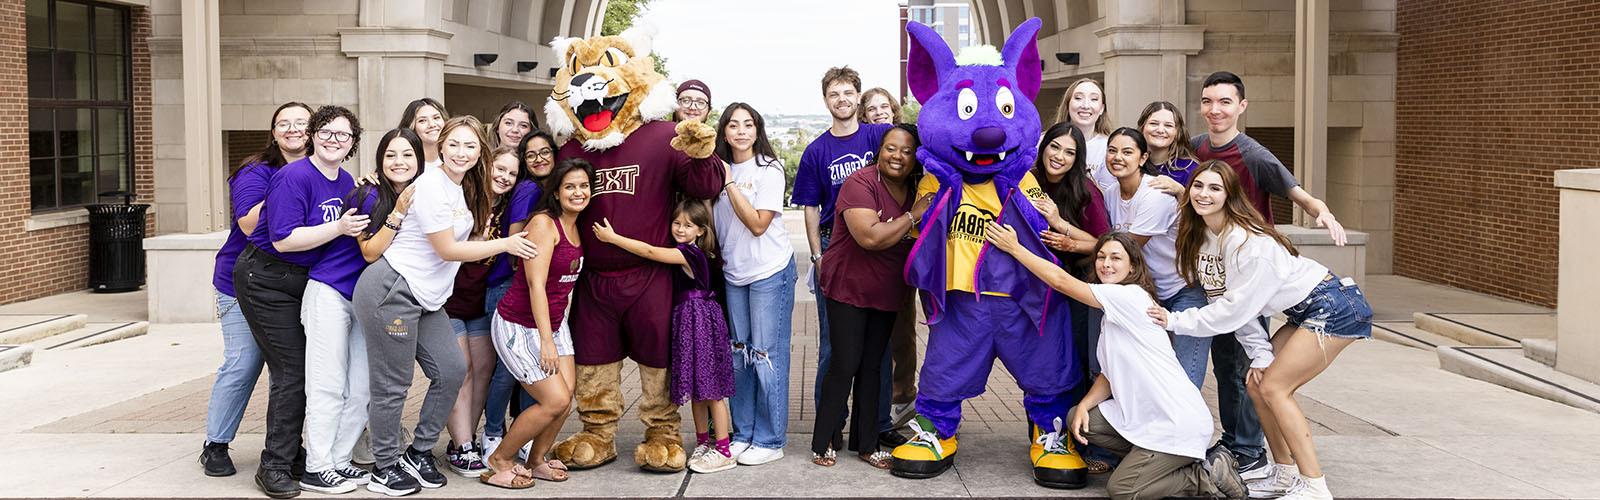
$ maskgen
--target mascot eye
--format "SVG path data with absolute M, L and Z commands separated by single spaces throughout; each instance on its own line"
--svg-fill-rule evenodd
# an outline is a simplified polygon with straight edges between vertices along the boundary
M 959 93 L 957 100 L 958 114 L 961 120 L 968 120 L 977 112 L 977 98 L 975 92 L 970 88 L 962 88 Z
M 608 48 L 603 56 L 605 65 L 608 66 L 618 66 L 626 63 L 628 59 L 627 55 L 621 50 L 617 48 Z
M 1015 110 L 1015 100 L 1011 91 L 1007 88 L 1001 87 L 997 92 L 995 99 L 997 105 L 1002 115 L 1006 118 L 1012 118 Z

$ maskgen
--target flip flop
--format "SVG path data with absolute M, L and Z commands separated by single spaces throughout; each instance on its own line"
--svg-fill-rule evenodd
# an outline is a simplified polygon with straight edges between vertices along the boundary
M 519 464 L 508 470 L 497 471 L 492 469 L 479 475 L 479 481 L 484 484 L 501 488 L 515 490 L 527 489 L 534 486 L 535 482 L 526 469 Z
M 836 463 L 836 451 L 830 448 L 826 453 L 822 454 L 813 453 L 812 461 L 815 465 L 827 467 L 833 467 Z
M 868 454 L 864 454 L 858 455 L 860 459 L 875 468 L 882 470 L 889 470 L 892 466 L 892 455 L 888 452 L 878 451 Z
M 562 482 L 567 480 L 571 477 L 566 471 L 555 468 L 546 463 L 529 471 L 529 477 L 540 480 L 551 482 Z

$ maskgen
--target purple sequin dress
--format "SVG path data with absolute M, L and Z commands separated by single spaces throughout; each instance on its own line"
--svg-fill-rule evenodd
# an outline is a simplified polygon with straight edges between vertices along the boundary
M 722 308 L 715 299 L 709 279 L 713 271 L 706 256 L 699 247 L 689 244 L 680 244 L 677 248 L 681 251 L 694 275 L 693 279 L 680 270 L 674 273 L 674 300 L 671 335 L 671 398 L 675 404 L 681 405 L 691 401 L 720 400 L 734 395 L 734 385 L 730 335 Z

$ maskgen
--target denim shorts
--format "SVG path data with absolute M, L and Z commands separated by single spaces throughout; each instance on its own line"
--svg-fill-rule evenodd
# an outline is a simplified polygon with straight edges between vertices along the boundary
M 457 337 L 481 337 L 490 335 L 490 329 L 491 317 L 487 315 L 476 318 L 463 321 L 452 317 L 449 321 L 453 330 Z
M 1303 328 L 1317 334 L 1350 339 L 1361 339 L 1370 338 L 1372 334 L 1372 311 L 1363 293 L 1352 279 L 1339 277 L 1329 272 L 1306 299 L 1284 311 L 1288 324 Z

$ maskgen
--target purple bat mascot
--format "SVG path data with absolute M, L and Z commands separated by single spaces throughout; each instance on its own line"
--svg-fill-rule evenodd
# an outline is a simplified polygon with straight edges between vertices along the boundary
M 894 450 L 893 474 L 905 478 L 937 477 L 954 463 L 962 401 L 982 394 L 995 358 L 1000 359 L 1022 388 L 1033 440 L 1029 455 L 1036 483 L 1053 488 L 1082 488 L 1088 477 L 1084 461 L 1074 450 L 1062 425 L 1076 399 L 1070 392 L 1082 379 L 1075 358 L 1066 301 L 1008 254 L 990 250 L 983 237 L 985 223 L 993 221 L 1014 226 L 1024 247 L 1049 260 L 1055 260 L 1038 236 L 1048 225 L 1027 198 L 1045 196 L 1030 173 L 1042 127 L 1034 104 L 1043 76 L 1035 38 L 1041 23 L 1037 18 L 1021 23 L 998 52 L 991 46 L 968 47 L 956 58 L 938 33 L 920 23 L 909 22 L 910 46 L 907 76 L 910 90 L 923 105 L 918 124 L 922 146 L 916 155 L 927 173 L 918 189 L 918 198 L 931 192 L 934 199 L 919 228 L 919 237 L 906 266 L 906 280 L 920 291 L 931 330 L 916 403 L 919 416 L 912 424 L 914 439 Z

